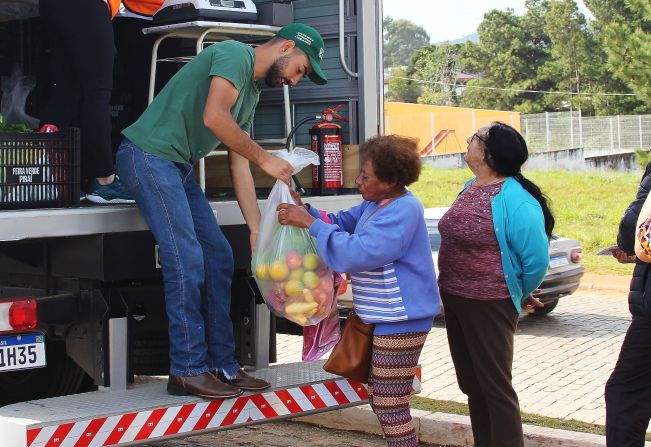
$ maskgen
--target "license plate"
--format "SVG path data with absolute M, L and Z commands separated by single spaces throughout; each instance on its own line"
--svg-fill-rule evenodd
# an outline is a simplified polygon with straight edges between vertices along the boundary
M 10 371 L 15 370 L 37 368 L 46 366 L 46 361 L 44 337 L 42 334 L 20 334 L 22 335 L 0 337 L 0 371 Z
M 562 255 L 563 256 L 557 256 L 550 259 L 549 267 L 551 268 L 555 268 L 567 265 L 569 264 L 569 262 L 566 256 Z

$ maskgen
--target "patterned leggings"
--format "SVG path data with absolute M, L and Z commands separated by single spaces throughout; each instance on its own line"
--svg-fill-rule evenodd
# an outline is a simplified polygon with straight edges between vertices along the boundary
M 425 332 L 380 336 L 374 336 L 373 341 L 371 369 L 369 381 L 369 399 L 371 406 L 379 421 L 389 447 L 414 447 L 418 445 L 418 441 L 409 407 L 413 382 L 419 357 L 427 336 Z

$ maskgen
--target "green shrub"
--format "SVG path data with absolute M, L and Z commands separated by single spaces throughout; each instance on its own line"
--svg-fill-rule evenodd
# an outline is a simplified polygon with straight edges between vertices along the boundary
M 649 162 L 651 161 L 651 152 L 647 151 L 639 150 L 640 149 L 636 150 L 635 151 L 635 155 L 636 161 L 640 169 L 644 170 Z

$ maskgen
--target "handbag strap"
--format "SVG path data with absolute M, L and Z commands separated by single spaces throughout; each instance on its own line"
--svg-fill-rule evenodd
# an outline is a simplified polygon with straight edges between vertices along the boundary
M 362 225 L 369 221 L 373 215 L 383 208 L 385 207 L 395 200 L 405 195 L 407 193 L 403 193 L 398 196 L 395 197 L 388 200 L 384 203 L 379 206 L 369 214 L 369 216 L 363 221 Z

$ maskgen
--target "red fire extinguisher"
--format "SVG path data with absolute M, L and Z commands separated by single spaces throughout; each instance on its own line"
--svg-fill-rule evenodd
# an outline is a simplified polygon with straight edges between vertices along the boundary
M 340 125 L 332 122 L 334 118 L 344 121 L 349 121 L 334 112 L 344 106 L 343 104 L 333 108 L 323 111 L 323 122 L 317 124 L 312 127 L 309 132 L 312 150 L 319 154 L 320 164 L 313 167 L 313 181 L 312 194 L 317 195 L 336 195 L 340 193 L 343 187 L 343 150 L 342 129 Z

